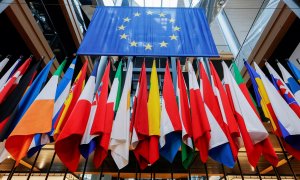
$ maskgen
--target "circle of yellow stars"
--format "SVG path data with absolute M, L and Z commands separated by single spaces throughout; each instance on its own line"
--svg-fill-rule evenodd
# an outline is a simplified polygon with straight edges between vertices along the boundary
M 125 25 L 126 23 L 130 23 L 131 19 L 129 17 L 125 17 L 124 19 L 123 17 L 123 24 L 117 27 L 118 31 L 125 31 L 126 27 Z M 152 50 L 153 47 L 154 46 L 149 43 L 146 43 L 142 46 L 146 49 L 144 50 Z M 163 41 L 159 43 L 161 49 L 162 48 L 167 48 L 169 43 L 163 40 Z M 169 38 L 170 41 L 174 41 L 178 40 L 176 34 L 173 33 L 173 34 L 169 36 L 170 40 Z M 137 43 L 134 39 L 133 41 L 129 42 L 131 48 L 132 47 L 138 47 L 138 41 Z M 129 35 L 125 33 L 124 33 L 120 35 L 120 39 L 129 40 L 127 39 Z M 176 25 L 172 28 L 175 33 L 180 31 L 181 28 L 178 26 Z M 156 14 L 153 11 L 149 10 L 147 12 L 146 10 L 146 15 L 151 16 Z M 141 16 L 141 14 L 140 12 L 136 12 L 133 14 L 134 18 L 137 18 Z M 165 18 L 167 14 L 161 12 L 156 15 L 159 15 L 160 18 Z M 175 24 L 175 19 L 173 18 L 171 18 L 167 20 L 169 23 Z

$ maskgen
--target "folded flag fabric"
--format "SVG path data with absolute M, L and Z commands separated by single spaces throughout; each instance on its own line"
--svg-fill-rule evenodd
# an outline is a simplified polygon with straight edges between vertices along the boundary
M 131 142 L 132 146 L 134 149 L 133 151 L 141 170 L 145 169 L 150 163 L 149 152 L 150 154 L 149 148 L 150 150 L 149 143 L 149 129 L 148 118 L 149 118 L 148 114 L 147 101 L 148 100 L 147 81 L 145 63 L 145 61 L 144 61 L 140 75 L 136 91 L 136 95 L 135 97 L 133 110 L 131 122 L 132 138 Z
M 36 152 L 40 150 L 45 144 L 50 143 L 50 137 L 47 135 L 51 132 L 52 128 L 52 120 L 51 122 L 51 129 L 49 132 L 45 133 L 41 133 L 35 134 L 31 144 L 28 150 L 27 155 L 29 157 L 33 156 Z M 55 85 L 57 85 L 59 78 L 61 75 L 65 66 L 66 62 L 67 61 L 63 61 L 62 63 L 57 69 L 52 77 L 49 81 L 52 79 L 55 79 L 56 83 Z M 50 111 L 54 111 L 52 113 L 52 118 L 56 115 L 54 114 L 55 110 L 55 96 L 54 99 L 54 106 L 50 108 L 54 108 Z M 48 116 L 47 119 L 47 124 L 48 122 L 49 118 Z M 55 88 L 55 90 L 55 95 L 57 92 Z M 53 86 L 52 88 L 54 88 Z
M 211 130 L 209 122 L 207 116 L 204 103 L 202 98 L 197 80 L 194 70 L 190 61 L 187 61 L 188 68 L 189 82 L 190 101 L 191 105 L 191 112 L 192 126 L 193 138 L 195 145 L 196 148 L 198 148 L 200 154 L 200 158 L 203 163 L 206 163 L 208 156 L 209 145 L 211 138 L 210 130 L 211 132 Z
M 101 88 L 101 92 L 99 96 L 97 95 L 96 101 L 97 105 L 96 113 L 94 121 L 92 125 L 91 132 L 90 134 L 96 136 L 96 149 L 95 149 L 93 162 L 95 166 L 95 167 L 99 167 L 102 163 L 106 157 L 108 153 L 108 149 L 110 138 L 110 134 L 111 132 L 114 115 L 114 103 L 110 100 L 112 100 L 112 95 L 114 95 L 117 99 L 117 94 L 119 83 L 119 79 L 117 78 L 114 85 L 114 90 L 112 89 L 113 94 L 110 95 L 110 98 L 108 92 L 109 84 L 110 78 L 109 80 L 110 68 L 111 67 L 110 63 L 110 61 L 106 67 L 99 89 L 100 88 Z M 121 67 L 120 67 L 118 75 L 120 76 L 121 74 Z
M 70 65 L 69 66 L 63 77 L 59 83 L 57 87 L 57 89 L 55 97 L 54 112 L 54 116 L 52 120 L 52 128 L 50 133 L 48 134 L 51 136 L 52 136 L 54 131 L 54 127 L 58 119 L 59 115 L 66 100 L 69 94 L 70 89 L 76 63 L 77 58 L 74 58 Z M 63 64 L 67 60 L 64 60 Z
M 234 156 L 235 160 L 237 156 L 236 156 L 239 149 L 242 145 L 242 140 L 240 136 L 240 132 L 239 129 L 233 110 L 234 108 L 230 101 L 228 96 L 229 96 L 226 92 L 220 79 L 211 61 L 209 64 L 211 73 L 212 85 L 215 96 L 217 98 L 218 104 L 220 108 L 223 120 L 225 124 L 224 125 L 231 137 L 231 138 L 234 142 L 234 144 L 230 143 L 232 152 Z
M 173 85 L 169 67 L 169 64 L 167 60 L 166 67 L 166 68 L 164 76 L 164 81 L 162 95 L 162 101 L 160 129 L 160 135 L 161 135 L 159 139 L 160 147 L 160 155 L 165 158 L 168 162 L 172 163 L 181 145 L 181 135 L 182 127 L 177 104 L 176 100 L 175 91 Z
M 59 114 L 55 125 L 54 124 L 55 129 L 52 136 L 53 136 L 54 139 L 58 139 L 57 138 L 63 128 L 73 109 L 84 87 L 86 75 L 87 68 L 88 62 L 86 60 L 83 66 L 77 76 L 70 90 L 69 94 L 62 107 Z
M 300 107 L 298 103 L 296 101 L 294 96 L 290 90 L 281 78 L 277 73 L 270 65 L 270 64 L 266 62 L 265 64 L 271 76 L 272 81 L 274 86 L 284 99 L 289 105 L 292 110 L 296 113 L 299 118 L 300 116 Z
M 29 66 L 32 60 L 31 58 L 28 58 L 17 70 L 13 75 L 4 85 L 0 91 L 0 104 L 4 101 L 11 92 L 16 86 L 19 82 L 21 78 L 24 74 Z
M 99 107 L 99 97 L 102 91 L 102 87 L 103 83 L 97 88 L 97 90 L 95 93 L 95 95 L 92 103 L 88 121 L 86 126 L 85 131 L 81 140 L 80 148 L 80 152 L 82 156 L 86 159 L 88 159 L 89 155 L 96 149 L 96 139 L 97 135 L 92 135 L 91 133 L 91 129 L 93 125 L 95 118 L 97 107 L 98 105 Z M 99 75 L 98 73 L 99 67 L 101 64 L 101 62 L 96 62 L 99 63 L 97 71 L 96 82 L 96 87 L 97 85 L 97 80 Z M 107 63 L 107 61 L 104 62 Z M 100 75 L 102 75 L 101 73 Z
M 62 69 L 58 69 L 50 79 L 45 86 L 38 95 L 28 109 L 24 114 L 17 125 L 12 132 L 8 138 L 7 138 L 5 146 L 8 151 L 16 161 L 17 166 L 19 162 L 23 157 L 25 157 L 28 150 L 31 146 L 35 146 L 33 139 L 34 135 L 48 133 L 51 129 L 52 120 L 54 107 L 54 103 L 55 95 L 60 73 L 61 73 Z
M 235 114 L 240 130 L 246 150 L 247 155 L 249 163 L 254 167 L 256 166 L 261 155 L 262 155 L 274 166 L 276 166 L 278 162 L 277 156 L 268 138 L 268 133 L 262 123 L 256 112 L 253 109 L 237 84 L 225 62 L 222 62 L 222 64 L 224 75 L 224 79 L 225 85 L 227 92 L 231 97 L 232 103 L 234 106 Z
M 277 119 L 278 126 L 281 132 L 281 134 L 285 141 L 294 148 L 298 150 L 300 150 L 300 120 L 297 115 L 289 106 L 286 102 L 280 95 L 279 93 L 263 73 L 256 63 L 254 63 L 255 69 L 257 73 L 257 78 L 260 78 L 265 88 L 265 89 L 270 101 L 270 103 L 275 114 Z
M 18 105 L 10 116 L 5 125 L 5 128 L 3 128 L 3 131 L 0 131 L 0 139 L 3 140 L 7 138 L 19 122 L 20 120 L 28 109 L 39 94 L 43 86 L 47 79 L 48 75 L 48 74 L 53 63 L 54 59 L 53 59 L 48 62 L 48 63 L 38 75 L 32 83 L 30 87 L 26 91 L 26 92 L 22 98 Z
M 290 69 L 296 78 L 299 83 L 300 83 L 300 70 L 295 66 L 297 65 L 295 65 L 290 61 L 292 60 L 288 60 L 287 63 Z
M 233 61 L 232 63 L 233 75 L 237 83 L 242 91 L 244 95 L 247 99 L 253 110 L 256 111 L 259 116 L 260 116 L 262 112 L 263 113 L 261 109 L 258 109 L 257 105 L 250 93 L 244 80 L 238 69 L 238 68 L 235 62 Z
M 4 86 L 10 77 L 12 73 L 13 74 L 16 69 L 21 62 L 21 58 L 19 58 L 8 70 L 1 78 L 0 81 L 0 92 L 1 92 Z
M 181 149 L 182 163 L 185 169 L 187 169 L 191 166 L 194 161 L 197 154 L 196 154 L 192 137 L 193 137 L 192 124 L 190 112 L 189 102 L 188 98 L 187 89 L 182 72 L 180 62 L 181 61 L 177 60 L 177 81 L 176 94 L 178 103 L 180 119 L 181 119 L 182 129 L 182 142 Z
M 6 57 L 6 58 L 3 59 L 0 63 L 0 73 L 3 69 L 7 64 L 9 60 L 10 59 Z
M 300 85 L 298 83 L 284 67 L 278 62 L 277 63 L 277 64 L 281 72 L 283 79 L 286 84 L 290 89 L 294 95 L 295 99 L 299 105 L 300 103 Z
M 89 116 L 93 99 L 94 93 L 90 92 L 94 92 L 96 80 L 97 65 L 95 65 L 93 71 L 86 84 L 78 100 L 59 135 L 55 143 L 55 150 L 59 158 L 70 171 L 76 171 L 80 158 L 80 152 L 79 148 L 86 126 Z
M 132 80 L 131 82 L 132 76 L 133 66 L 131 61 L 129 61 L 129 62 L 126 75 L 125 82 L 120 101 L 118 110 L 117 110 L 111 133 L 110 144 L 109 146 L 111 150 L 111 155 L 118 167 L 120 169 L 124 168 L 129 162 L 129 157 L 130 135 L 130 102 L 131 88 Z
M 210 124 L 211 128 L 211 138 L 209 144 L 209 156 L 213 159 L 233 169 L 235 163 L 235 159 L 237 156 L 237 150 L 234 155 L 230 147 L 235 147 L 234 143 L 226 126 L 224 120 L 223 122 L 221 111 L 208 78 L 206 72 L 202 63 L 199 63 L 200 71 L 200 91 L 202 95 L 208 120 Z
M 19 84 L 16 87 L 10 94 L 2 104 L 0 104 L 0 110 L 1 108 L 0 115 L 0 132 L 6 132 L 6 130 L 11 122 L 9 122 L 11 114 L 13 113 L 23 96 L 31 81 L 34 77 L 36 73 L 38 68 L 40 65 L 41 61 L 37 61 L 39 62 L 34 63 L 24 75 L 20 80 Z

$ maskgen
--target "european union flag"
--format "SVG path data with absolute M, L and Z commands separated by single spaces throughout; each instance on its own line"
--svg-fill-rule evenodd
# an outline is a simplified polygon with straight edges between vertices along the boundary
M 133 7 L 97 7 L 95 11 L 87 32 L 77 53 L 87 55 L 121 55 L 144 56 L 195 56 L 210 57 L 219 56 L 213 39 L 203 10 L 199 8 L 155 8 Z

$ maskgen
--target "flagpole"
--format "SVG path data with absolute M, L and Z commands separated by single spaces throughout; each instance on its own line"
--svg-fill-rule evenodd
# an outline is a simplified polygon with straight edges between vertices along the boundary
M 88 161 L 89 158 L 87 157 L 85 162 L 82 176 L 82 179 L 84 179 L 85 174 Z
M 277 178 L 277 179 L 281 180 L 281 178 L 278 171 L 276 167 L 272 165 L 275 175 Z
M 10 173 L 7 179 L 7 180 L 11 180 L 16 168 L 15 164 L 16 166 L 16 161 L 14 161 L 13 166 L 11 169 Z
M 204 163 L 205 172 L 206 176 L 206 179 L 209 179 L 208 171 L 207 166 L 207 165 L 208 164 Z
M 227 176 L 224 165 L 222 164 L 221 163 L 223 173 L 224 175 L 224 179 L 227 180 L 227 177 L 225 176 Z
M 173 164 L 171 164 L 171 179 L 173 180 Z
M 100 174 L 99 180 L 101 180 L 103 173 L 103 165 L 102 163 Z
M 289 168 L 291 171 L 295 179 L 297 179 L 297 177 L 292 167 L 289 159 L 283 146 L 281 141 L 277 135 L 276 137 L 278 141 L 282 151 L 289 167 Z
M 242 180 L 244 180 L 244 176 L 242 171 L 240 163 L 238 157 L 237 160 L 238 166 L 241 176 Z
M 48 169 L 47 172 L 45 179 L 46 180 L 47 180 L 52 166 L 56 155 L 56 152 L 54 152 L 53 156 Z
M 65 180 L 68 172 L 68 168 L 66 168 L 64 175 L 63 180 Z
M 118 171 L 117 180 L 120 180 L 120 169 L 118 169 Z
M 40 151 L 38 151 L 36 156 L 35 157 L 34 161 L 31 168 L 27 178 L 27 180 L 29 180 L 34 168 L 38 158 L 41 151 L 41 149 L 38 150 Z
M 260 172 L 257 166 L 256 165 L 256 170 L 258 174 L 260 180 L 262 180 Z

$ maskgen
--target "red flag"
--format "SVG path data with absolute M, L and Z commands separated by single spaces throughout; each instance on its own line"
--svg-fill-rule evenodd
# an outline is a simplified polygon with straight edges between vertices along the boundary
M 222 113 L 223 119 L 225 123 L 225 126 L 228 130 L 230 134 L 232 139 L 235 143 L 235 149 L 233 146 L 232 149 L 233 153 L 237 151 L 241 145 L 241 140 L 240 133 L 236 119 L 234 115 L 233 106 L 229 100 L 230 94 L 227 94 L 217 73 L 211 61 L 210 63 L 210 67 L 212 78 L 212 82 L 214 90 L 215 96 L 217 97 L 219 106 L 225 110 Z
M 149 159 L 149 133 L 148 118 L 147 99 L 148 101 L 147 80 L 145 66 L 145 62 L 144 62 L 142 67 L 137 88 L 137 92 L 135 102 L 135 106 L 133 110 L 133 116 L 131 121 L 132 125 L 132 144 L 135 149 L 134 148 L 134 153 L 137 160 L 139 164 L 141 169 L 144 169 L 150 164 Z
M 108 95 L 109 76 L 110 72 L 110 63 L 107 64 L 101 83 L 96 95 L 96 101 L 97 107 L 95 115 L 95 117 L 91 130 L 91 135 L 95 135 L 99 137 L 97 137 L 97 142 L 93 161 L 95 166 L 98 167 L 102 164 L 103 161 L 106 157 L 108 152 L 108 148 L 112 126 L 114 114 L 113 109 L 113 104 L 111 103 L 107 103 Z
M 230 146 L 234 160 L 236 160 L 238 152 L 238 149 L 237 149 L 235 144 L 230 135 L 229 129 L 226 123 L 224 122 L 221 111 L 221 108 L 218 103 L 217 98 L 215 95 L 212 87 L 209 80 L 203 65 L 202 63 L 199 63 L 200 71 L 200 75 L 202 83 L 199 83 L 203 86 L 201 87 L 204 91 L 203 92 L 203 97 L 204 101 L 208 107 L 218 123 L 226 136 L 230 145 Z
M 3 88 L 3 89 L 0 90 L 0 105 L 14 89 L 17 85 L 29 66 L 32 60 L 32 58 L 28 58 L 23 64 L 23 65 L 18 68 L 18 69 L 14 74 L 6 83 Z
M 211 138 L 210 131 L 210 127 L 204 106 L 204 103 L 200 93 L 199 85 L 193 68 L 190 61 L 187 62 L 188 67 L 189 81 L 190 100 L 191 108 L 191 112 L 193 133 L 193 137 L 195 145 L 198 149 L 200 154 L 200 158 L 202 162 L 206 162 L 208 158 L 208 153 L 210 138 Z
M 66 166 L 70 171 L 76 171 L 80 158 L 80 152 L 79 148 L 81 141 L 82 136 L 83 136 L 88 119 L 94 94 L 92 93 L 95 88 L 95 76 L 91 75 L 82 92 L 71 113 L 60 133 L 56 141 L 55 146 L 55 150 L 57 154 L 61 160 Z M 85 74 L 81 74 L 81 76 L 85 76 Z

